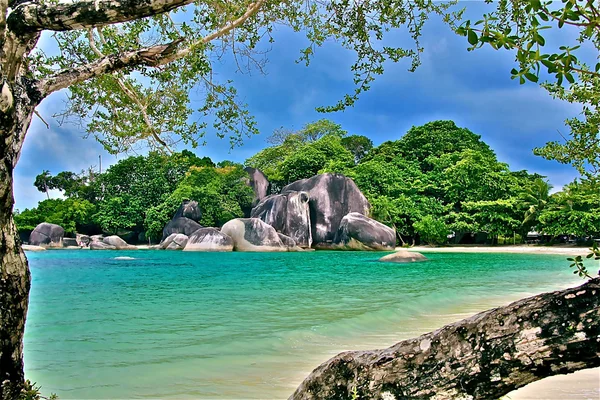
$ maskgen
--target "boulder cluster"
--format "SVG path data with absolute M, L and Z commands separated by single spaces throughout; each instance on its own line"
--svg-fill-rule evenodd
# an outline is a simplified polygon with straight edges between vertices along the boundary
M 388 227 L 368 217 L 370 206 L 369 202 L 356 185 L 352 179 L 339 174 L 331 174 L 327 173 L 294 182 L 284 187 L 281 193 L 265 197 L 257 206 L 252 209 L 251 216 L 262 220 L 280 232 L 294 239 L 299 246 L 305 248 L 364 250 L 393 250 L 396 242 L 395 231 Z
M 394 230 L 368 217 L 370 205 L 366 198 L 351 179 L 339 174 L 323 174 L 296 181 L 284 187 L 280 193 L 268 195 L 272 186 L 261 171 L 251 168 L 246 168 L 249 175 L 248 183 L 254 191 L 255 197 L 252 209 L 247 212 L 251 218 L 237 218 L 229 221 L 219 228 L 201 226 L 202 211 L 196 201 L 184 201 L 164 228 L 161 243 L 153 248 L 168 250 L 199 251 L 247 251 L 270 252 L 299 251 L 306 249 L 378 250 L 393 250 L 396 242 Z M 64 228 L 54 224 L 42 223 L 36 227 L 30 236 L 29 245 L 45 247 L 88 247 L 93 250 L 109 250 L 136 249 L 119 236 L 79 235 L 75 238 L 64 238 Z
M 238 218 L 225 223 L 220 229 L 200 227 L 201 214 L 195 202 L 184 202 L 173 218 L 164 228 L 162 241 L 158 248 L 173 250 L 196 251 L 258 251 L 262 252 L 295 251 L 312 248 L 325 249 L 370 250 L 393 250 L 395 246 L 395 230 L 367 217 L 370 207 L 366 198 L 350 178 L 337 174 L 323 174 L 294 182 L 284 187 L 280 193 L 267 196 L 270 185 L 264 175 L 259 170 L 249 169 L 250 183 L 255 193 L 255 204 L 250 213 L 250 218 Z

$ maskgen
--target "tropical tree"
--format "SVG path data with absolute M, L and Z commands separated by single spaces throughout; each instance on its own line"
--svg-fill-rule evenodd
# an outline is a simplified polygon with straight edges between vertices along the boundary
M 373 147 L 373 143 L 372 140 L 365 136 L 359 135 L 352 135 L 341 138 L 341 145 L 353 154 L 355 163 L 358 164 L 368 153 Z
M 41 192 L 46 193 L 48 199 L 50 199 L 49 194 L 49 190 L 52 185 L 52 177 L 49 171 L 48 170 L 44 170 L 43 172 L 37 175 L 34 182 L 34 186 Z
M 567 185 L 562 191 L 551 195 L 547 205 L 540 213 L 539 219 L 543 232 L 550 235 L 574 235 L 580 237 L 586 237 L 590 238 L 600 236 L 600 184 L 594 180 L 577 180 Z
M 545 208 L 548 203 L 550 190 L 552 189 L 552 185 L 547 181 L 537 177 L 531 184 L 526 186 L 521 194 L 520 193 L 519 200 L 528 208 L 526 209 L 522 223 L 525 230 L 528 231 L 532 228 L 537 228 L 539 221 L 539 216 Z
M 563 0 L 559 1 L 529 0 L 514 0 L 489 3 L 490 10 L 477 22 L 466 20 L 456 27 L 456 32 L 467 37 L 471 51 L 489 45 L 492 49 L 512 51 L 516 54 L 517 66 L 511 70 L 512 77 L 524 85 L 527 81 L 538 82 L 554 97 L 581 105 L 581 117 L 566 120 L 570 133 L 563 135 L 563 141 L 554 141 L 541 148 L 536 149 L 535 153 L 545 158 L 573 165 L 586 179 L 598 179 L 600 172 L 600 60 L 600 18 L 600 6 L 596 0 Z M 557 44 L 552 36 L 561 38 Z

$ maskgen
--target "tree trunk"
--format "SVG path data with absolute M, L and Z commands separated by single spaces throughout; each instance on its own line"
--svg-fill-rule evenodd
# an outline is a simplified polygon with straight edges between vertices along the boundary
M 530 383 L 552 375 L 571 373 L 578 370 L 600 366 L 600 278 L 596 278 L 579 287 L 540 295 L 521 300 L 506 306 L 487 311 L 414 339 L 406 340 L 384 350 L 344 352 L 327 361 L 312 372 L 290 398 L 291 400 L 326 399 L 496 399 Z
M 13 219 L 13 170 L 18 160 L 25 135 L 31 121 L 34 108 L 39 102 L 31 99 L 26 86 L 2 84 L 2 102 L 0 102 L 0 400 L 13 400 L 17 398 L 24 382 L 23 361 L 23 340 L 30 285 L 30 275 L 27 263 Z

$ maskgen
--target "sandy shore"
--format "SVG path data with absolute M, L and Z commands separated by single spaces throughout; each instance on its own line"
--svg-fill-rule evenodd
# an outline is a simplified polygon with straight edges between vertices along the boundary
M 467 253 L 508 253 L 531 254 L 546 254 L 569 255 L 586 255 L 589 251 L 589 247 L 561 246 L 541 246 L 525 245 L 505 246 L 463 246 L 441 247 L 417 246 L 406 249 L 407 248 L 397 247 L 396 250 L 406 250 L 420 252 Z

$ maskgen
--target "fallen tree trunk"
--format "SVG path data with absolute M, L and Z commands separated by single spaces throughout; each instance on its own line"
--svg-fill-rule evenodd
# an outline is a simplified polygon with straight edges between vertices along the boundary
M 578 370 L 600 366 L 600 278 L 596 278 L 578 287 L 522 299 L 507 306 L 489 310 L 413 339 L 402 341 L 384 350 L 344 352 L 327 361 L 312 372 L 291 396 L 290 400 L 328 399 L 496 399 L 530 383 L 552 375 L 572 373 Z

